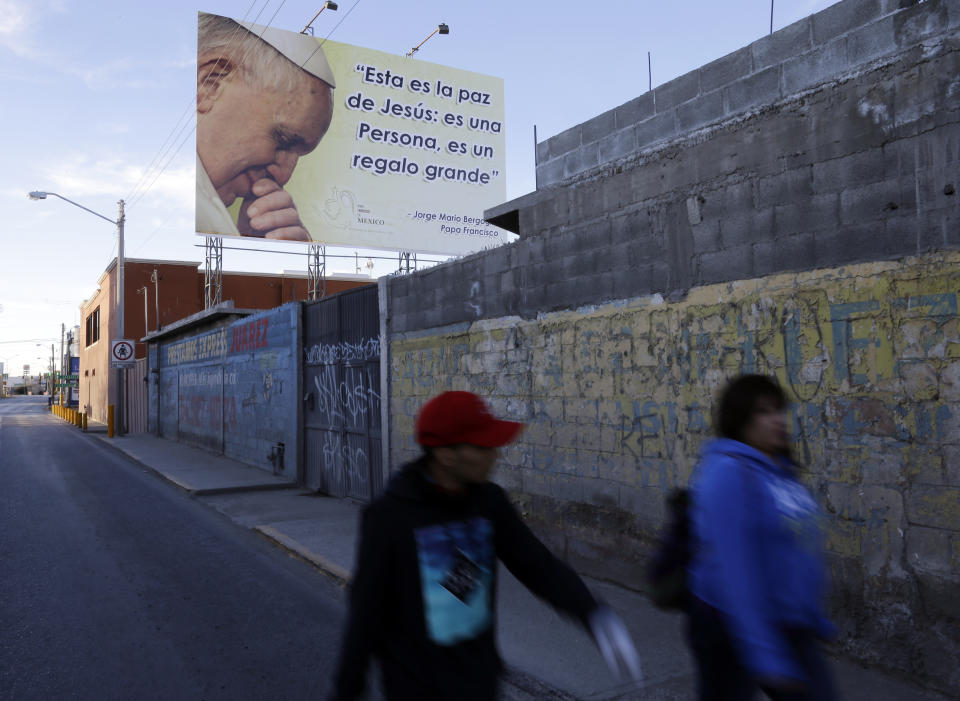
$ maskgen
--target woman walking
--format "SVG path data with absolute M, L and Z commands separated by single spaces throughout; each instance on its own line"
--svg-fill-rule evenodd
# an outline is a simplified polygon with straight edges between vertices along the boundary
M 689 639 L 697 663 L 700 701 L 748 701 L 759 687 L 773 700 L 833 701 L 836 696 L 818 640 L 831 638 L 836 630 L 823 613 L 822 604 L 827 584 L 818 506 L 798 478 L 789 451 L 785 395 L 772 379 L 758 375 L 743 375 L 729 382 L 720 399 L 716 424 L 718 438 L 707 445 L 691 486 L 691 518 L 694 552 L 688 573 L 688 585 L 693 599 L 689 614 Z

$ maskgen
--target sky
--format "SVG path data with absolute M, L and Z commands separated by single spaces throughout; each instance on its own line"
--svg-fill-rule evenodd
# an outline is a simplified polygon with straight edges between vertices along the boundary
M 0 361 L 8 374 L 20 375 L 24 363 L 34 372 L 49 365 L 51 342 L 59 349 L 61 324 L 80 325 L 80 305 L 97 291 L 98 280 L 116 254 L 116 226 L 55 198 L 33 202 L 25 195 L 32 190 L 54 191 L 114 221 L 119 198 L 126 201 L 125 253 L 127 257 L 203 262 L 203 239 L 194 234 L 196 19 L 200 10 L 299 32 L 323 3 L 316 0 L 223 0 L 150 2 L 123 0 L 0 0 L 0 206 L 4 214 L 0 230 Z M 534 127 L 540 142 L 644 93 L 648 88 L 647 55 L 650 51 L 654 87 L 747 45 L 769 32 L 771 0 L 615 0 L 577 3 L 570 0 L 413 0 L 342 0 L 337 11 L 324 11 L 314 23 L 315 36 L 403 55 L 443 22 L 451 34 L 431 37 L 414 58 L 504 79 L 507 200 L 534 191 Z M 306 269 L 303 245 L 275 243 L 258 246 L 275 252 L 224 251 L 224 270 L 275 272 Z M 386 275 L 397 269 L 396 253 L 327 247 L 327 272 L 355 273 L 355 253 L 365 274 L 367 256 L 375 256 L 373 276 Z M 777 0 L 772 23 L 775 31 L 832 4 L 836 0 Z

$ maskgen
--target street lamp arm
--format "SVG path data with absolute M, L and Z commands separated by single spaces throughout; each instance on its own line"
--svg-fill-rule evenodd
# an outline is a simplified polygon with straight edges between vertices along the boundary
M 49 195 L 57 197 L 111 223 L 115 225 L 119 225 L 117 221 L 111 219 L 72 200 L 57 193 L 53 192 L 34 191 L 29 194 L 30 199 L 44 199 Z

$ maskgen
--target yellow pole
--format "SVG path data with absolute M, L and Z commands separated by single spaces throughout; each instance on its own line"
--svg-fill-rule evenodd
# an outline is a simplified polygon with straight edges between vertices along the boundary
M 107 420 L 108 429 L 107 433 L 109 438 L 114 438 L 114 405 L 108 405 Z
M 88 426 L 88 418 L 86 413 L 82 413 L 82 427 L 83 431 L 86 431 Z

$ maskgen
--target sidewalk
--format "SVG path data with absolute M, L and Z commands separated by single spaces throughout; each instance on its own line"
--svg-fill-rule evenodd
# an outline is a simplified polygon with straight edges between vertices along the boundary
M 695 684 L 691 664 L 683 638 L 683 616 L 657 611 L 643 594 L 587 578 L 588 586 L 622 615 L 633 636 L 642 660 L 645 682 L 642 689 L 617 684 L 608 673 L 588 634 L 561 618 L 524 589 L 506 570 L 502 568 L 498 599 L 499 648 L 508 667 L 506 697 L 520 701 L 539 699 L 610 701 L 617 699 L 693 700 Z M 339 583 L 347 584 L 354 564 L 358 519 L 361 506 L 351 502 L 307 493 L 271 473 L 144 433 L 112 439 L 97 431 L 90 438 L 100 440 L 210 505 L 243 527 L 255 530 L 278 546 L 302 558 Z M 900 679 L 835 658 L 833 665 L 840 696 L 844 701 L 946 701 L 946 697 L 920 689 Z

